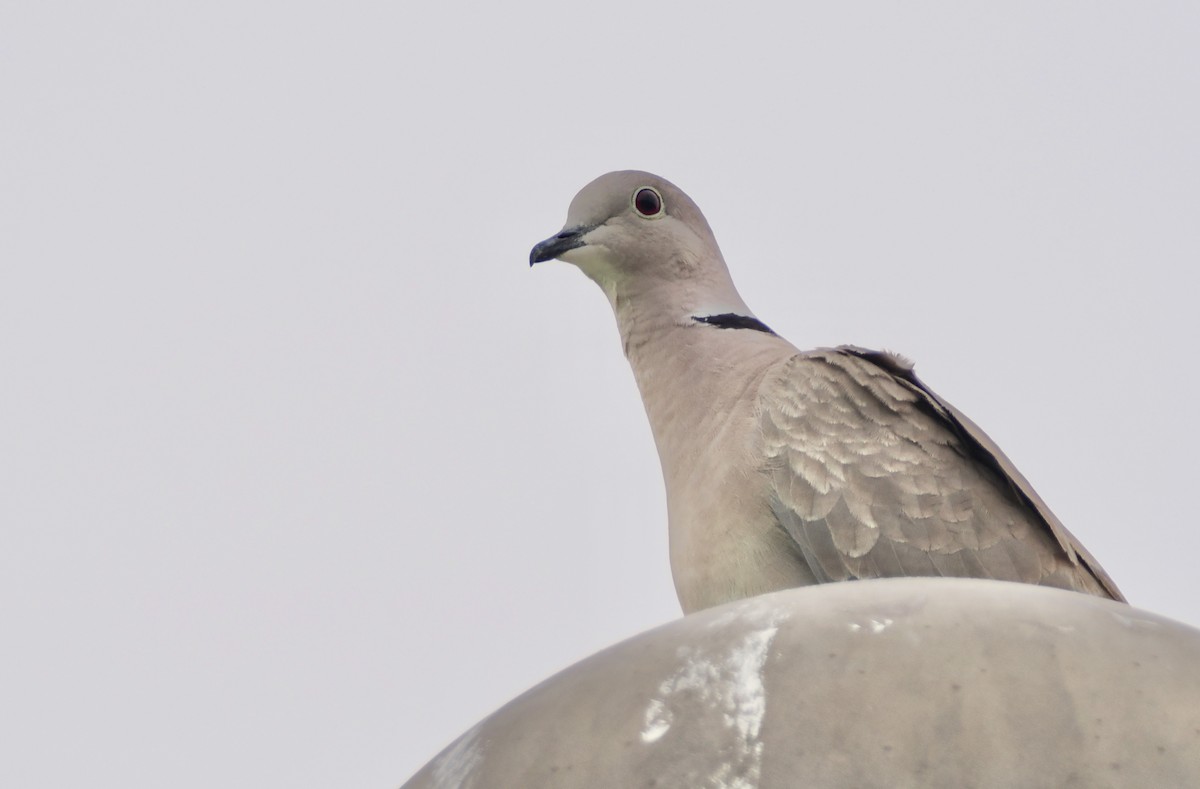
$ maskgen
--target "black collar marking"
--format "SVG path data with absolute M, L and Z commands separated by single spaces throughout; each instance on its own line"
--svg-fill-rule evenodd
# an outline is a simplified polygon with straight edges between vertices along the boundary
M 722 329 L 750 329 L 774 335 L 773 330 L 756 318 L 732 313 L 724 313 L 724 314 L 704 316 L 693 316 L 694 321 L 715 326 Z

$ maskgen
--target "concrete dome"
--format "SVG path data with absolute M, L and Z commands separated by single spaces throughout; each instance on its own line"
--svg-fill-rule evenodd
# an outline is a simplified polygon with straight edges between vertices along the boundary
M 576 787 L 670 787 L 736 789 L 903 787 L 1200 787 L 1200 631 L 1159 616 L 1097 597 L 1036 586 L 965 579 L 904 578 L 830 584 L 780 592 L 707 610 L 651 630 L 579 662 L 520 696 L 469 730 L 406 783 L 404 789 L 570 789 Z

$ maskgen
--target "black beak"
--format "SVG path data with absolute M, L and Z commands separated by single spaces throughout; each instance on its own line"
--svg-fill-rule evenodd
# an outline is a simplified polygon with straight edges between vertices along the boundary
M 529 260 L 531 265 L 553 259 L 570 250 L 586 245 L 582 237 L 596 227 L 592 225 L 565 229 L 556 235 L 535 245 L 531 251 Z

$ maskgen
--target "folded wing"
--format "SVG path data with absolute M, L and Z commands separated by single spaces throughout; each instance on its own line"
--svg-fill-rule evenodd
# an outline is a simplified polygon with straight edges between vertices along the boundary
M 946 576 L 991 578 L 1068 588 L 1118 600 L 1124 599 L 1106 573 L 1057 519 L 1011 462 L 977 426 L 926 387 L 903 359 L 889 354 L 847 346 L 795 355 L 762 393 L 761 429 L 774 491 L 771 508 L 818 579 L 822 582 L 896 576 Z

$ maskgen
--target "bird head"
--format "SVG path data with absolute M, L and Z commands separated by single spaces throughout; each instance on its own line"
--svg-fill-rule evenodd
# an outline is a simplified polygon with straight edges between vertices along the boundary
M 585 186 L 572 200 L 565 225 L 559 233 L 535 245 L 530 253 L 530 265 L 554 259 L 571 263 L 600 285 L 612 300 L 635 298 L 641 293 L 672 291 L 680 296 L 708 291 L 732 290 L 726 266 L 709 225 L 697 205 L 678 187 L 661 177 L 643 171 L 621 171 L 605 174 Z

